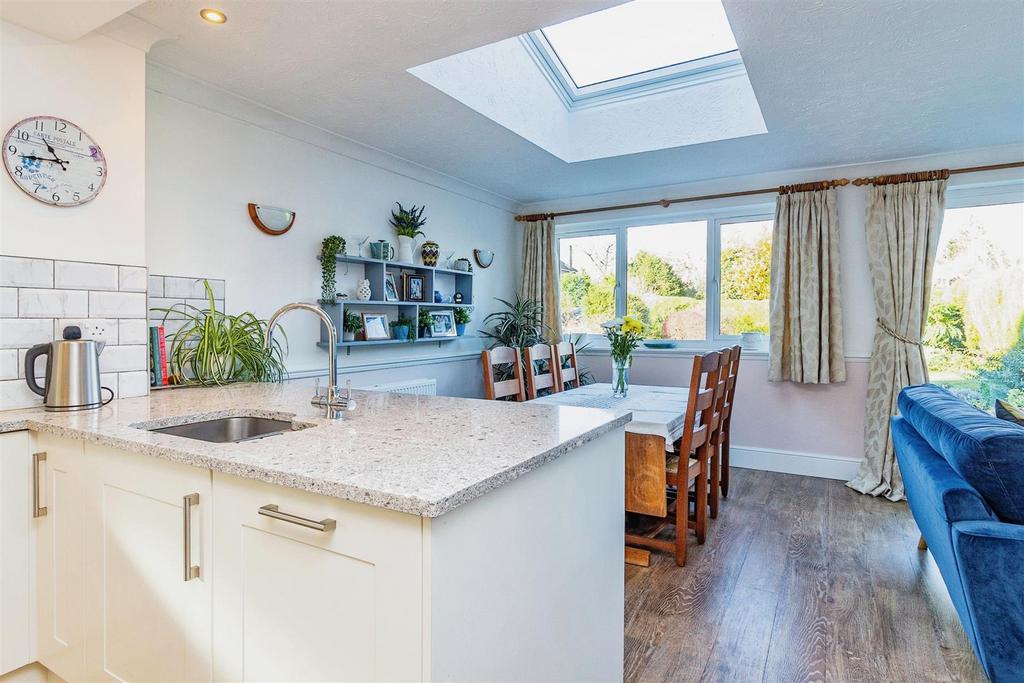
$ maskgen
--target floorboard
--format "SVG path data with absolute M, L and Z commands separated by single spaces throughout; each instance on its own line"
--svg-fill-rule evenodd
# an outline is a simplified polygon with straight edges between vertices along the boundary
M 691 533 L 687 566 L 679 569 L 668 555 L 653 553 L 651 567 L 626 567 L 626 637 L 624 678 L 628 681 L 788 681 L 985 681 L 930 555 L 917 550 L 917 528 L 906 506 L 857 494 L 837 481 L 733 468 L 729 498 L 722 503 L 719 518 L 711 522 L 706 543 L 698 546 Z

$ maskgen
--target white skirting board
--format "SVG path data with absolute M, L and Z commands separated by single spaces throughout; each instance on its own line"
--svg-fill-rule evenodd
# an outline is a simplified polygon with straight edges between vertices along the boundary
M 784 473 L 848 481 L 856 475 L 861 460 L 827 454 L 782 451 L 782 450 L 735 446 L 730 447 L 730 466 Z

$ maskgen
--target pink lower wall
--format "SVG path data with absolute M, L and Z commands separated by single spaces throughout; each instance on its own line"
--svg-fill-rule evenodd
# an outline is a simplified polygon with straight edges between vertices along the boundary
M 861 460 L 862 454 L 868 359 L 847 359 L 847 382 L 836 385 L 800 385 L 788 382 L 772 383 L 767 381 L 768 363 L 766 358 L 742 357 L 738 380 L 732 437 L 735 448 L 768 449 L 792 453 L 809 454 Z M 636 355 L 630 373 L 630 383 L 675 386 L 687 386 L 693 357 L 676 355 Z M 607 356 L 585 356 L 580 362 L 591 370 L 598 381 L 609 382 L 611 370 Z

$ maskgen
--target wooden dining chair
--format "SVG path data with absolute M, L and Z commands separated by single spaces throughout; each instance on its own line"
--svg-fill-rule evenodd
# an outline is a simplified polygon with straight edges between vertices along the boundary
M 715 393 L 714 407 L 709 425 L 711 432 L 711 446 L 708 450 L 709 488 L 708 502 L 711 520 L 717 518 L 720 504 L 721 462 L 720 444 L 724 418 L 729 372 L 731 365 L 733 353 L 733 347 L 727 347 L 719 350 L 720 368 L 713 381 L 709 375 L 705 381 L 714 385 L 706 384 L 706 388 L 713 388 Z
M 567 384 L 569 389 L 579 388 L 581 384 L 579 374 L 575 345 L 569 341 L 563 341 L 552 346 L 552 352 L 556 362 L 554 363 L 558 377 L 557 383 L 564 390 Z
M 518 349 L 510 347 L 496 347 L 491 349 L 482 351 L 481 357 L 485 395 L 488 400 L 500 399 L 511 396 L 517 401 L 524 401 L 525 397 L 520 354 Z M 511 364 L 513 377 L 496 382 L 494 369 L 496 365 Z
M 562 390 L 559 381 L 559 376 L 557 368 L 558 358 L 554 350 L 555 346 L 546 344 L 537 344 L 523 350 L 524 354 L 526 371 L 526 394 L 528 400 L 536 399 L 540 390 L 549 389 L 556 394 Z M 542 365 L 545 371 L 540 373 L 538 365 Z
M 678 566 L 684 566 L 686 561 L 688 529 L 693 528 L 700 544 L 705 540 L 707 525 L 710 451 L 712 447 L 714 434 L 710 427 L 716 399 L 717 380 L 720 368 L 720 358 L 717 351 L 694 357 L 686 409 L 681 436 L 674 444 L 674 452 L 656 454 L 666 460 L 661 472 L 663 481 L 657 482 L 662 496 L 667 496 L 666 486 L 674 486 L 676 494 L 672 505 L 665 502 L 662 508 L 665 512 L 661 521 L 641 534 L 626 533 L 626 544 L 673 553 Z M 675 540 L 658 539 L 657 535 L 668 525 L 675 525 Z M 695 494 L 694 519 L 690 521 L 688 492 L 692 488 Z M 627 461 L 627 488 L 630 484 L 630 463 Z M 639 452 L 632 457 L 642 457 Z
M 732 346 L 732 353 L 726 388 L 726 398 L 722 418 L 722 425 L 719 431 L 719 444 L 721 473 L 720 480 L 720 490 L 722 498 L 727 498 L 729 489 L 729 452 L 732 415 L 735 402 L 735 398 L 737 379 L 740 362 L 741 345 Z

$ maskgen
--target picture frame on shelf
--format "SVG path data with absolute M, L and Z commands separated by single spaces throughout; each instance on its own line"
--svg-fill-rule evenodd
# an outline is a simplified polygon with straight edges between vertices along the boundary
M 430 337 L 456 337 L 457 333 L 453 310 L 438 310 L 430 312 L 431 323 L 430 328 Z
M 399 296 L 394 273 L 389 272 L 386 274 L 385 285 L 385 300 L 390 302 L 392 301 L 399 302 Z
M 416 301 L 420 302 L 424 301 L 425 279 L 423 275 L 409 273 L 405 273 L 403 280 L 404 298 L 408 301 Z
M 367 313 L 365 312 L 361 314 L 363 324 L 364 338 L 367 341 L 372 341 L 387 340 L 391 339 L 390 328 L 387 313 Z

